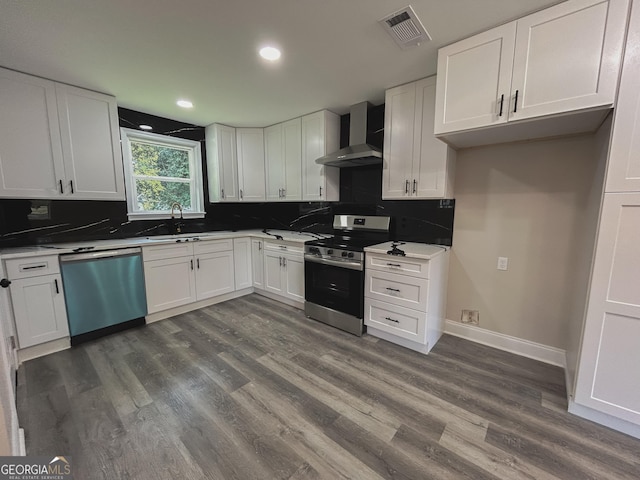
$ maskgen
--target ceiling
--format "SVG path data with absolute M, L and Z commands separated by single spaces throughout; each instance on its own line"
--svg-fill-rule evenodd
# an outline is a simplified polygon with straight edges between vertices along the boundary
M 265 126 L 326 108 L 340 114 L 347 113 L 349 105 L 367 100 L 375 104 L 384 102 L 384 89 L 436 73 L 437 48 L 558 2 L 554 0 L 137 0 L 1 0 L 0 31 L 0 66 L 115 95 L 120 106 L 199 125 L 218 122 L 234 126 Z M 406 6 L 410 3 L 434 40 L 408 50 L 401 50 L 378 23 L 379 19 Z M 283 52 L 280 62 L 270 63 L 258 57 L 257 50 L 266 43 L 279 46 Z M 194 104 L 194 109 L 184 110 L 174 104 L 178 98 L 189 98 Z

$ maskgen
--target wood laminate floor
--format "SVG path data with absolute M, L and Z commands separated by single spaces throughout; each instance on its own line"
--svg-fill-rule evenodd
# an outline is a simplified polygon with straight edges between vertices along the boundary
M 25 363 L 19 371 L 18 397 L 20 421 L 25 430 L 28 455 L 71 455 L 77 480 L 110 479 L 398 479 L 640 479 L 640 441 L 568 414 L 562 369 L 445 335 L 428 357 L 368 336 L 358 338 L 308 319 L 300 311 L 254 294 L 105 338 Z

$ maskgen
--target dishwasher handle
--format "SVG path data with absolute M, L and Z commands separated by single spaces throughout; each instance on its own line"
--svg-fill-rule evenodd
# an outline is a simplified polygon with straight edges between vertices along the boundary
M 110 250 L 86 252 L 87 253 L 69 254 L 64 254 L 60 255 L 60 262 L 67 262 L 87 260 L 116 257 L 123 256 L 137 255 L 141 254 L 141 247 L 136 247 L 134 248 L 130 248 Z

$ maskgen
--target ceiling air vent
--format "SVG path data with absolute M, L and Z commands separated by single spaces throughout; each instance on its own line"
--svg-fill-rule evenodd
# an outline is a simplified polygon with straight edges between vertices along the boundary
M 398 45 L 404 49 L 416 46 L 431 40 L 430 36 L 410 5 L 385 17 L 379 21 Z

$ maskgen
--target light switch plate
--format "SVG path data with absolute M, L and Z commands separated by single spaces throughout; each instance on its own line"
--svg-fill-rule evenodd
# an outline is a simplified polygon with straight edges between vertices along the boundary
M 506 257 L 498 257 L 497 269 L 500 270 L 506 271 L 508 268 L 508 258 Z

